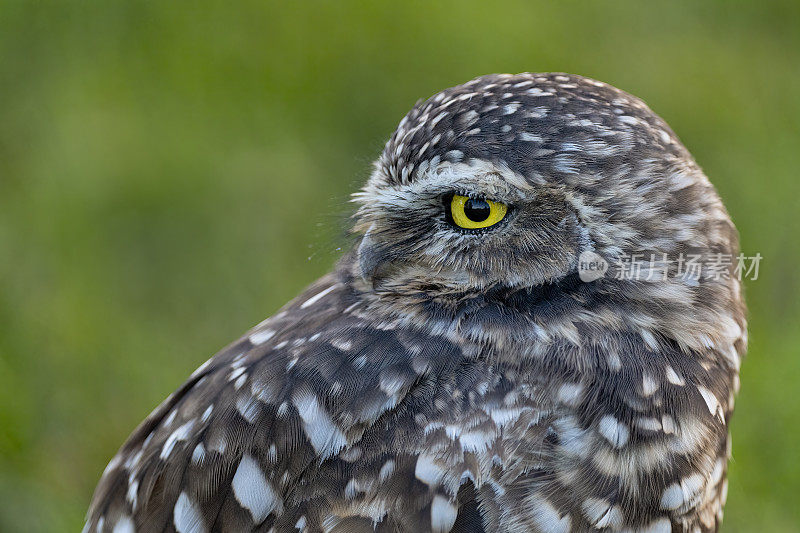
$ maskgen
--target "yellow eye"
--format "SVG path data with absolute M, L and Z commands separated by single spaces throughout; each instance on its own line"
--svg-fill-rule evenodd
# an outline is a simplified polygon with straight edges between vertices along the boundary
M 469 229 L 476 229 L 487 228 L 496 224 L 503 220 L 507 213 L 507 206 L 504 204 L 484 199 L 475 198 L 459 195 L 454 195 L 450 203 L 450 212 L 453 223 L 462 228 Z

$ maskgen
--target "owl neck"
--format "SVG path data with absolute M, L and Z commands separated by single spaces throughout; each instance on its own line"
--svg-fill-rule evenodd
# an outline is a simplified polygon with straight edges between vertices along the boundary
M 469 344 L 470 351 L 517 362 L 526 357 L 539 357 L 543 351 L 552 349 L 559 353 L 574 354 L 567 357 L 577 368 L 591 365 L 591 354 L 614 338 L 625 338 L 628 345 L 636 338 L 642 350 L 675 350 L 692 357 L 715 347 L 729 347 L 741 337 L 744 326 L 743 311 L 736 317 L 739 308 L 735 305 L 709 307 L 696 304 L 705 301 L 723 301 L 731 293 L 727 287 L 710 285 L 690 288 L 693 292 L 680 299 L 674 297 L 676 287 L 664 287 L 647 282 L 635 283 L 606 279 L 584 284 L 575 272 L 555 281 L 525 288 L 511 288 L 500 285 L 461 292 L 441 288 L 432 283 L 404 283 L 402 277 L 390 283 L 384 281 L 378 286 L 360 276 L 353 253 L 343 258 L 336 270 L 341 281 L 356 292 L 367 318 L 382 324 L 394 322 L 405 327 L 424 330 L 437 335 L 445 335 L 460 343 Z

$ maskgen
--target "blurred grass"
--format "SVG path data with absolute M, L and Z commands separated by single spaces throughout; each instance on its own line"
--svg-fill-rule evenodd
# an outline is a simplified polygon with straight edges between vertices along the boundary
M 347 195 L 358 187 L 387 136 L 415 100 L 483 73 L 556 70 L 579 73 L 609 82 L 644 98 L 675 129 L 716 184 L 740 230 L 744 251 L 764 255 L 760 278 L 746 287 L 751 316 L 751 346 L 734 424 L 734 450 L 725 531 L 799 531 L 800 457 L 800 400 L 796 392 L 800 376 L 797 219 L 800 118 L 800 8 L 796 2 L 577 2 L 305 3 L 251 2 L 185 3 L 128 1 L 12 2 L 0 1 L 0 531 L 79 531 L 92 490 L 107 461 L 138 422 L 208 356 L 280 306 L 333 264 L 341 241 L 337 228 L 348 214 Z

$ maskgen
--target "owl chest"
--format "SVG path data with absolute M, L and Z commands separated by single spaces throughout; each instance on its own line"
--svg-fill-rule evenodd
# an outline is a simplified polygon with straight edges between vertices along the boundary
M 497 508 L 500 516 L 516 516 L 524 523 L 552 510 L 554 516 L 580 515 L 586 517 L 585 508 L 594 502 L 601 506 L 606 502 L 628 508 L 658 508 L 658 502 L 641 500 L 643 488 L 660 495 L 666 484 L 664 473 L 675 456 L 667 446 L 662 419 L 670 432 L 669 419 L 656 415 L 657 406 L 638 404 L 637 408 L 653 416 L 634 415 L 633 410 L 621 407 L 625 402 L 579 382 L 562 381 L 558 383 L 535 376 L 521 376 L 484 369 L 469 372 L 469 382 L 455 380 L 431 399 L 432 412 L 427 416 L 418 416 L 422 451 L 436 450 L 449 463 L 439 465 L 450 473 L 441 478 L 452 481 L 454 492 L 467 478 L 474 483 L 487 509 Z
M 721 495 L 721 480 L 724 475 L 724 431 L 717 431 L 710 417 L 695 417 L 689 412 L 672 412 L 666 407 L 674 402 L 654 394 L 647 399 L 638 394 L 635 403 L 625 389 L 618 395 L 577 382 L 556 383 L 530 378 L 521 385 L 509 386 L 508 375 L 449 404 L 450 422 L 428 427 L 432 446 L 449 449 L 454 480 L 470 479 L 475 484 L 488 517 L 503 530 L 548 531 L 592 529 L 605 526 L 636 527 L 668 519 L 691 520 L 705 512 L 710 524 L 715 511 L 711 508 Z M 693 468 L 683 467 L 688 460 Z

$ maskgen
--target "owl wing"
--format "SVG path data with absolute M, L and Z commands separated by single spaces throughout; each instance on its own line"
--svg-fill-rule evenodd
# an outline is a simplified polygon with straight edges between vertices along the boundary
M 470 485 L 455 493 L 441 494 L 419 480 L 421 433 L 413 417 L 430 403 L 437 376 L 447 375 L 461 363 L 462 352 L 450 342 L 388 323 L 371 323 L 359 314 L 360 301 L 343 280 L 329 274 L 286 307 L 205 363 L 140 425 L 108 465 L 95 492 L 84 531 L 163 531 L 261 530 L 352 531 L 380 529 L 447 530 L 458 524 L 480 522 Z

